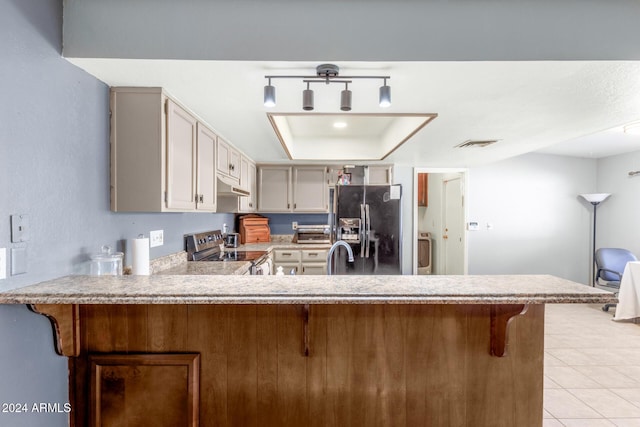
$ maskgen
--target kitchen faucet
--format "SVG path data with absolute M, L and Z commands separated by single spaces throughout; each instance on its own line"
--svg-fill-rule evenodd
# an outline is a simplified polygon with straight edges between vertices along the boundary
M 327 261 L 327 275 L 332 275 L 332 262 L 333 254 L 338 247 L 341 246 L 345 247 L 348 253 L 348 261 L 353 263 L 354 259 L 353 252 L 351 246 L 343 240 L 337 240 L 331 247 L 328 252 Z

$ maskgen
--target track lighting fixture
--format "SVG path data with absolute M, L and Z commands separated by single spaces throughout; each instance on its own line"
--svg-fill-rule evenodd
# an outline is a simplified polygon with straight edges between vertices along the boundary
M 352 105 L 352 91 L 348 89 L 348 84 L 352 83 L 354 79 L 379 79 L 383 80 L 383 85 L 379 90 L 379 107 L 389 107 L 391 104 L 391 97 L 390 86 L 387 85 L 387 80 L 391 76 L 339 76 L 339 66 L 332 64 L 321 64 L 316 67 L 316 76 L 301 76 L 287 75 L 279 76 L 273 75 L 265 76 L 269 83 L 264 87 L 264 104 L 267 108 L 275 106 L 275 87 L 271 85 L 271 79 L 302 79 L 303 83 L 306 83 L 306 89 L 303 90 L 303 110 L 310 111 L 314 109 L 314 94 L 310 87 L 310 83 L 341 83 L 345 84 L 345 89 L 341 91 L 340 104 L 341 111 L 351 111 Z
M 303 92 L 303 100 L 302 102 L 303 106 L 303 110 L 308 111 L 310 111 L 314 109 L 314 95 L 313 91 L 309 87 L 310 82 L 307 82 L 307 87 Z
M 341 104 L 340 109 L 343 111 L 350 111 L 351 109 L 352 92 L 348 89 L 348 83 L 345 83 L 345 89 L 341 91 Z
M 274 107 L 276 103 L 275 92 L 275 87 L 271 85 L 271 79 L 268 79 L 268 83 L 269 84 L 264 87 L 264 106 L 267 107 Z
M 391 93 L 390 89 L 392 89 L 386 83 L 386 77 L 384 80 L 384 85 L 380 87 L 379 92 L 379 106 L 383 108 L 388 108 L 391 104 Z

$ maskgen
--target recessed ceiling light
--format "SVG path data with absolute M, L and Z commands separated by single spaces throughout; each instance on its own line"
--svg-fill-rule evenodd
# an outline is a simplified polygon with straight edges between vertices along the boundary
M 334 122 L 333 125 L 334 128 L 345 128 L 347 127 L 347 123 L 345 122 Z

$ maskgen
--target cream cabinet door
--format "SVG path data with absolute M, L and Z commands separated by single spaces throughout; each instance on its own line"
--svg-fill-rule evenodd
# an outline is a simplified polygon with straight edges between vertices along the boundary
M 233 178 L 239 180 L 241 172 L 241 156 L 239 152 L 230 146 L 229 149 L 229 175 Z
M 301 272 L 300 274 L 305 275 L 327 275 L 327 263 L 321 264 L 312 264 L 314 263 L 308 264 L 302 263 Z
M 249 164 L 249 174 L 250 192 L 250 196 L 247 198 L 249 202 L 248 207 L 249 212 L 255 212 L 257 209 L 257 184 L 256 180 L 257 176 L 256 172 L 256 167 L 255 163 L 251 162 Z
M 197 179 L 196 183 L 197 193 L 197 210 L 216 212 L 216 135 L 209 129 L 199 122 L 197 125 Z
M 221 173 L 225 175 L 229 175 L 230 169 L 230 164 L 229 160 L 231 147 L 226 142 L 221 139 L 218 139 L 217 146 L 217 172 Z
M 293 212 L 328 212 L 327 168 L 325 166 L 302 166 L 293 168 Z
M 196 119 L 171 100 L 167 100 L 167 161 L 166 180 L 167 198 L 166 202 L 167 208 L 172 209 L 190 210 L 196 208 L 196 181 L 195 177 L 196 167 Z
M 239 181 L 241 172 L 240 167 L 240 153 L 232 146 L 221 138 L 218 138 L 217 149 L 217 170 L 218 172 L 235 179 Z
M 263 212 L 291 212 L 291 192 L 290 188 L 291 178 L 291 168 L 284 166 L 261 166 L 258 170 L 258 211 Z
M 391 185 L 393 184 L 392 173 L 392 166 L 385 165 L 383 166 L 368 166 L 368 173 L 369 179 L 368 183 L 373 185 L 378 184 Z
M 240 175 L 240 187 L 250 192 L 249 197 L 240 197 L 239 200 L 241 212 L 255 212 L 256 208 L 255 199 L 256 201 L 256 165 L 245 156 L 241 156 L 240 165 L 241 174 Z

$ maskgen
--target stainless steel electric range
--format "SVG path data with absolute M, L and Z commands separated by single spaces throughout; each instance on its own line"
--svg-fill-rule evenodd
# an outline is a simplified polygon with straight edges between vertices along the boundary
M 249 271 L 251 275 L 268 273 L 269 269 L 262 268 L 268 259 L 267 251 L 251 250 L 239 250 L 235 248 L 225 248 L 221 250 L 224 246 L 224 237 L 220 229 L 206 232 L 193 234 L 185 236 L 186 248 L 189 261 L 248 261 L 252 263 Z

